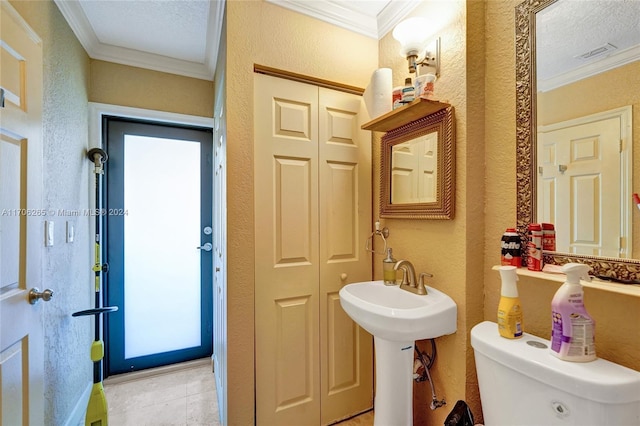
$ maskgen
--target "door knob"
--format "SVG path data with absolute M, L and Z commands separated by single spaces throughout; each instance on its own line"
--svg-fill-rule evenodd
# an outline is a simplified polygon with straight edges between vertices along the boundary
M 210 243 L 205 243 L 205 244 L 196 248 L 198 249 L 205 250 L 203 251 L 210 252 L 212 249 L 212 244 Z
M 29 292 L 29 303 L 34 305 L 41 299 L 46 302 L 50 300 L 53 296 L 54 292 L 50 289 L 45 289 L 44 291 L 40 292 L 38 288 L 32 288 Z

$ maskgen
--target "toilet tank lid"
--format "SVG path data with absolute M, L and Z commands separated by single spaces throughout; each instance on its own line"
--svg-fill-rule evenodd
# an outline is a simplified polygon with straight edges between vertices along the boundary
M 473 327 L 471 331 L 471 344 L 474 350 L 495 361 L 534 379 L 579 397 L 602 403 L 627 403 L 640 401 L 640 372 L 625 367 L 600 358 L 590 362 L 580 363 L 561 360 L 550 354 L 550 341 L 525 333 L 521 339 L 507 339 L 499 336 L 497 323 L 486 321 Z

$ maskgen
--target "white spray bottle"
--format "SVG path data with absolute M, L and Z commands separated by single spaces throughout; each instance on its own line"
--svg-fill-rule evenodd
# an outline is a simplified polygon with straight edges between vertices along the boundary
M 559 289 L 554 296 L 552 302 L 552 326 L 551 353 L 562 360 L 577 362 L 588 362 L 596 359 L 595 346 L 595 322 L 586 311 L 583 300 L 583 291 L 580 278 L 588 279 L 589 265 L 574 263 L 567 263 L 561 269 L 567 276 L 567 280 Z
M 510 339 L 516 339 L 522 337 L 524 331 L 523 318 L 523 313 L 518 293 L 516 281 L 518 280 L 517 274 L 515 266 L 501 266 L 499 270 L 502 282 L 501 291 L 501 297 L 499 303 L 497 315 L 498 329 L 501 336 Z

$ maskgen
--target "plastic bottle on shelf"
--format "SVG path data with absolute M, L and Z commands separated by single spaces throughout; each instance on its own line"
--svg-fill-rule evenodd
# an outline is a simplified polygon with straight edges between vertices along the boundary
M 595 344 L 595 322 L 587 312 L 584 305 L 584 294 L 580 279 L 588 279 L 589 265 L 574 263 L 568 263 L 562 266 L 562 270 L 567 276 L 566 281 L 556 292 L 552 300 L 552 324 L 551 353 L 562 360 L 578 362 L 588 362 L 596 359 Z
M 541 271 L 543 266 L 542 251 L 542 242 L 543 232 L 540 224 L 529 224 L 529 240 L 527 244 L 527 266 L 529 270 L 536 271 Z
M 542 243 L 542 247 L 543 251 L 556 251 L 556 238 L 554 225 L 550 223 L 542 223 L 543 238 Z
M 501 277 L 502 284 L 501 289 L 501 297 L 499 303 L 497 315 L 498 329 L 501 336 L 506 338 L 513 339 L 522 337 L 524 331 L 523 320 L 523 314 L 521 306 L 516 283 L 517 279 L 516 266 L 501 266 L 499 270 Z
M 413 85 L 412 80 L 409 76 L 405 80 L 405 84 L 403 88 L 402 89 L 402 102 L 405 104 L 411 102 L 415 99 L 415 89 Z

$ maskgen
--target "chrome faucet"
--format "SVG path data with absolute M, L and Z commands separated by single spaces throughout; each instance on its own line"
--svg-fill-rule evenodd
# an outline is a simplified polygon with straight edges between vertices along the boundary
M 415 269 L 411 262 L 407 260 L 400 260 L 395 264 L 394 268 L 397 272 L 400 268 L 403 272 L 402 281 L 400 285 L 400 289 L 406 290 L 419 295 L 427 295 L 427 290 L 424 283 L 424 278 L 433 276 L 432 274 L 424 273 L 424 272 L 419 275 L 419 279 L 416 279 Z

